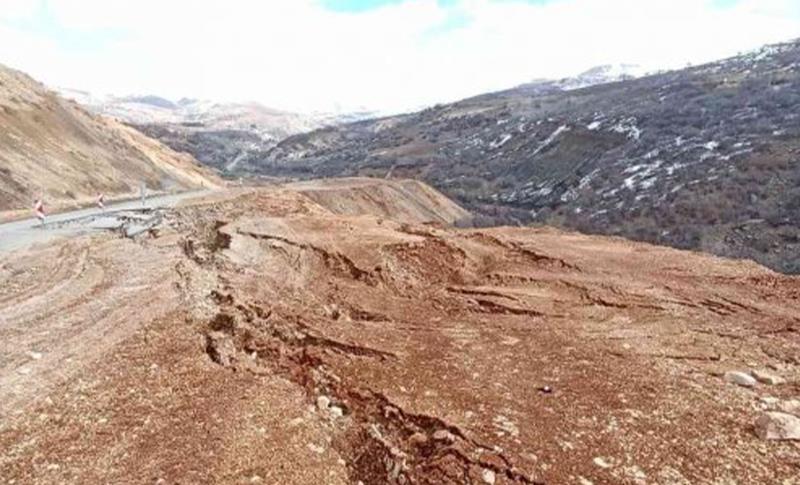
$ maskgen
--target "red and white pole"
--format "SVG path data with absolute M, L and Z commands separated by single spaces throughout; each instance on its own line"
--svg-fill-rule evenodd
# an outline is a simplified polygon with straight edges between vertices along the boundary
M 42 225 L 44 225 L 46 216 L 43 201 L 42 199 L 37 199 L 34 203 L 34 212 L 36 217 L 40 220 Z

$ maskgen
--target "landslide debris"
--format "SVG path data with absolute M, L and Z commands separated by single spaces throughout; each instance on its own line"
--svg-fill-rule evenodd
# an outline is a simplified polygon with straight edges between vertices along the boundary
M 127 289 L 137 297 L 119 302 L 139 328 L 114 344 L 96 345 L 97 360 L 86 359 L 79 369 L 60 359 L 72 376 L 40 390 L 47 399 L 34 400 L 0 425 L 0 475 L 25 483 L 322 483 L 348 484 L 707 483 L 716 480 L 780 483 L 796 476 L 800 450 L 787 426 L 799 392 L 800 362 L 797 358 L 800 282 L 755 265 L 625 241 L 540 229 L 508 228 L 457 230 L 413 208 L 391 220 L 380 203 L 366 204 L 361 181 L 353 181 L 352 199 L 327 208 L 324 201 L 288 186 L 219 194 L 168 213 L 157 237 L 130 239 L 108 235 L 80 243 L 99 260 L 86 263 L 111 270 L 132 255 L 148 264 L 126 266 L 142 282 L 158 276 L 158 288 Z M 12 260 L 0 274 L 19 288 L 0 299 L 2 314 L 21 313 L 36 292 L 25 293 L 20 261 Z M 77 290 L 77 296 L 125 294 L 117 278 L 94 290 Z M 142 312 L 147 296 L 160 296 L 158 315 Z M 749 388 L 727 381 L 733 371 L 755 381 Z M 33 319 L 46 328 L 60 316 L 44 313 Z M 37 347 L 45 362 L 59 345 Z M 81 299 L 71 304 L 81 313 L 94 307 Z M 330 186 L 347 198 L 346 181 Z M 11 345 L 21 337 L 10 331 L 2 337 Z M 41 379 L 37 370 L 19 378 Z M 74 290 L 57 287 L 53 295 Z

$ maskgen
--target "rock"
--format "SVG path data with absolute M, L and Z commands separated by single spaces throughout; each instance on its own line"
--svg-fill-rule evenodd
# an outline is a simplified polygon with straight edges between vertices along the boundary
M 330 406 L 329 410 L 331 417 L 335 418 L 339 418 L 343 416 L 343 409 L 337 406 Z
M 582 485 L 594 485 L 594 484 L 591 480 L 587 479 L 584 477 L 580 476 L 579 478 L 578 476 L 579 484 Z
M 438 441 L 455 442 L 455 437 L 452 433 L 447 430 L 441 429 L 434 432 L 432 436 L 434 440 Z
M 325 311 L 329 317 L 335 320 L 339 319 L 341 315 L 341 312 L 337 304 L 332 304 L 330 305 L 326 305 L 323 307 Z
M 487 484 L 492 485 L 494 484 L 496 479 L 495 472 L 489 469 L 483 469 L 481 477 L 482 477 L 483 482 Z
M 604 469 L 611 468 L 612 465 L 609 461 L 602 457 L 597 457 L 593 459 L 594 464 Z
M 208 354 L 214 362 L 226 367 L 230 366 L 234 362 L 236 353 L 236 347 L 230 335 L 219 331 L 212 331 L 207 336 L 207 342 L 206 349 Z
M 323 446 L 317 445 L 313 443 L 310 443 L 306 446 L 313 452 L 318 454 L 322 454 L 325 452 L 325 448 Z
M 765 412 L 756 420 L 755 427 L 756 433 L 761 439 L 770 440 L 800 440 L 800 418 L 790 414 L 779 412 Z
M 412 434 L 409 439 L 409 443 L 415 446 L 421 446 L 428 442 L 428 438 L 426 434 L 421 432 L 417 432 Z
M 316 405 L 317 403 L 317 408 L 322 411 L 327 410 L 330 406 L 331 402 L 329 398 L 326 396 L 320 396 L 317 398 Z
M 726 381 L 745 387 L 754 387 L 756 384 L 756 379 L 747 373 L 739 371 L 730 371 L 725 373 L 724 377 Z
M 42 358 L 43 354 L 39 352 L 32 351 L 28 351 L 27 354 L 31 359 L 35 360 L 39 360 Z
M 771 396 L 765 396 L 760 398 L 760 401 L 767 406 L 772 406 L 776 405 L 779 401 L 779 399 L 775 397 Z
M 752 370 L 751 373 L 754 378 L 758 381 L 762 383 L 770 385 L 775 385 L 782 384 L 786 381 L 781 377 L 762 370 Z
M 800 400 L 794 399 L 791 400 L 783 401 L 777 404 L 777 408 L 782 412 L 796 416 L 800 418 Z

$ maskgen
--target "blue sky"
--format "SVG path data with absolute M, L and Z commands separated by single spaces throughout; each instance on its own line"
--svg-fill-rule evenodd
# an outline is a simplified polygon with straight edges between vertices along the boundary
M 800 36 L 800 0 L 37 0 L 0 0 L 0 63 L 19 68 L 50 85 L 114 94 L 151 93 L 173 98 L 188 96 L 222 100 L 255 100 L 274 107 L 304 111 L 375 108 L 392 113 L 512 86 L 534 79 L 570 76 L 601 63 L 635 63 L 650 69 L 672 68 L 717 59 L 772 43 Z

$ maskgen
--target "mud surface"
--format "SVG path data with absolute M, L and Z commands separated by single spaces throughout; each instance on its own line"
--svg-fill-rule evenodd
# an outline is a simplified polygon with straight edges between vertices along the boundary
M 343 205 L 347 187 L 337 183 L 337 209 L 325 208 L 327 196 L 308 195 L 293 187 L 214 195 L 192 205 L 167 212 L 163 228 L 133 240 L 108 235 L 78 238 L 0 258 L 0 483 L 252 483 L 343 484 L 534 483 L 795 483 L 800 470 L 800 443 L 760 440 L 753 429 L 760 412 L 779 402 L 800 396 L 800 282 L 755 265 L 624 241 L 545 230 L 503 228 L 479 230 L 449 230 L 412 204 L 392 204 L 409 210 L 392 220 L 363 201 Z M 783 383 L 746 388 L 724 380 L 724 372 L 753 368 L 784 378 Z

